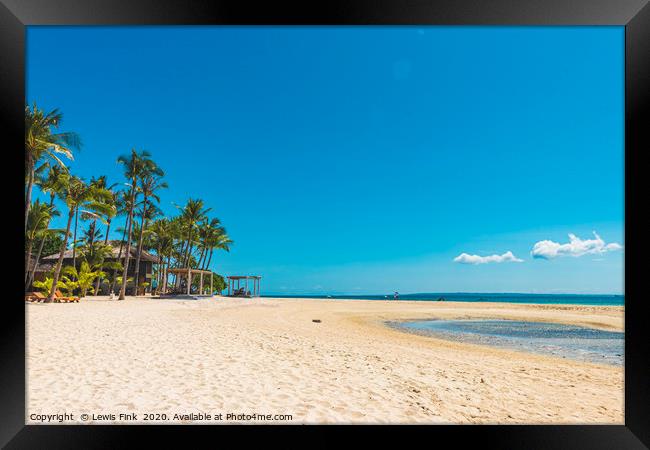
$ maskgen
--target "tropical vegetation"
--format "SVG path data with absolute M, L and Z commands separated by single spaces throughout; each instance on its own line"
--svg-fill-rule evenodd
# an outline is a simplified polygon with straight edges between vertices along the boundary
M 229 251 L 233 243 L 219 219 L 212 215 L 212 210 L 200 198 L 189 198 L 184 205 L 176 205 L 176 213 L 170 215 L 161 208 L 161 193 L 168 188 L 163 169 L 156 163 L 149 151 L 132 148 L 129 153 L 117 157 L 116 162 L 122 167 L 124 179 L 109 183 L 105 175 L 93 176 L 89 181 L 73 173 L 65 161 L 73 161 L 75 152 L 81 148 L 81 140 L 77 133 L 60 130 L 64 116 L 59 110 L 45 111 L 34 104 L 25 108 L 25 291 L 35 288 L 45 292 L 48 302 L 53 301 L 57 290 L 82 297 L 103 292 L 116 292 L 119 299 L 147 291 L 155 294 L 185 289 L 187 280 L 178 278 L 168 272 L 170 268 L 187 268 L 211 270 L 216 250 Z M 158 257 L 159 264 L 154 265 L 153 279 L 141 281 L 141 260 L 145 252 Z M 46 273 L 36 280 L 37 270 L 51 254 L 55 259 Z M 215 293 L 226 288 L 223 277 L 211 271 Z M 52 228 L 52 219 L 60 215 L 64 220 L 65 228 Z M 205 292 L 205 286 L 198 286 L 198 280 L 191 280 L 194 292 Z M 110 234 L 117 235 L 117 239 L 110 239 Z M 62 264 L 71 258 L 71 265 Z

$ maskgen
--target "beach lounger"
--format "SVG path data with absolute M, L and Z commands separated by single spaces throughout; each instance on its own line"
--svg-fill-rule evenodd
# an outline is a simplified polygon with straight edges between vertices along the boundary
M 55 301 L 62 302 L 70 303 L 71 302 L 77 302 L 79 301 L 79 297 L 73 297 L 75 296 L 68 297 L 64 296 L 59 290 L 55 290 Z
M 44 301 L 46 299 L 45 295 L 39 292 L 28 292 L 25 296 L 25 301 L 36 302 Z

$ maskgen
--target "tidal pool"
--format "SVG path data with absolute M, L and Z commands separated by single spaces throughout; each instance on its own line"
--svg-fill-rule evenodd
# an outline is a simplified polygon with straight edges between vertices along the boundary
M 551 323 L 504 320 L 423 320 L 404 322 L 387 322 L 389 326 L 405 331 L 450 340 L 539 353 L 584 361 L 616 365 L 624 365 L 624 332 L 605 331 L 581 326 Z

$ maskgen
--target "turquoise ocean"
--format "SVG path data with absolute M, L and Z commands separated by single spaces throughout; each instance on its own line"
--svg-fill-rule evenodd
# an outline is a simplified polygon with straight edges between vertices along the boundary
M 446 301 L 469 302 L 489 302 L 543 304 L 568 304 L 614 306 L 624 306 L 624 295 L 552 294 L 530 294 L 508 293 L 425 293 L 403 294 L 399 293 L 399 300 L 418 301 Z M 389 300 L 393 300 L 393 292 L 382 295 L 361 295 L 357 294 L 337 295 L 310 294 L 292 295 L 281 294 L 265 295 L 263 297 L 308 298 L 337 299 Z

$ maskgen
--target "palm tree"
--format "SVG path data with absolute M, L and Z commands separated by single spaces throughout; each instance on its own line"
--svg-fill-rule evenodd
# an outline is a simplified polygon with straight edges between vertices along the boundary
M 65 232 L 58 259 L 54 269 L 51 291 L 46 302 L 52 302 L 54 299 L 56 288 L 60 277 L 62 264 L 70 233 L 71 224 L 79 208 L 83 206 L 92 211 L 99 212 L 106 212 L 111 208 L 105 202 L 110 200 L 111 195 L 108 191 L 86 183 L 80 178 L 75 176 L 71 176 L 63 189 L 62 196 L 68 208 L 68 218 Z
M 69 178 L 69 174 L 66 169 L 57 165 L 55 166 L 50 166 L 46 176 L 41 173 L 39 175 L 35 180 L 42 192 L 50 196 L 49 206 L 53 208 L 55 198 L 62 190 Z M 40 245 L 35 258 L 33 267 L 29 274 L 27 284 L 26 282 L 27 288 L 32 285 L 34 278 L 36 268 L 40 262 L 40 260 L 46 240 L 47 234 L 45 234 L 40 241 Z M 61 232 L 63 230 L 56 230 Z M 46 166 L 45 163 L 42 167 Z
M 214 229 L 214 227 L 219 225 L 219 220 L 215 218 L 210 220 L 207 219 L 200 224 L 199 223 L 198 238 L 198 247 L 200 250 L 198 262 L 198 268 L 202 268 L 204 263 L 207 258 L 208 251 L 209 245 L 209 241 Z
M 169 233 L 172 241 L 171 244 L 171 248 L 168 257 L 168 262 L 167 267 L 171 269 L 172 259 L 175 267 L 180 267 L 181 265 L 183 253 L 185 236 L 187 236 L 185 223 L 181 216 L 176 216 L 169 220 Z M 178 278 L 176 274 L 173 274 L 172 283 L 173 288 L 175 288 Z
M 103 264 L 105 259 L 111 255 L 111 247 L 102 242 L 102 233 L 97 226 L 95 222 L 91 222 L 87 230 L 85 230 L 77 246 L 79 250 L 79 255 L 82 260 L 89 263 L 93 267 L 101 267 Z
M 43 242 L 48 233 L 56 232 L 56 230 L 49 230 L 48 225 L 51 218 L 60 214 L 54 207 L 36 200 L 30 209 L 28 220 L 28 225 L 26 237 L 26 241 L 28 245 L 25 264 L 25 279 L 26 289 L 30 286 L 26 285 L 29 279 L 29 274 L 36 268 L 37 261 L 34 262 L 34 269 L 30 271 L 29 263 L 32 258 L 33 245 L 38 237 Z
M 131 202 L 130 193 L 123 190 L 116 193 L 115 205 L 117 209 L 116 216 L 127 216 L 127 220 L 124 227 L 116 229 L 118 232 L 122 232 L 117 260 L 121 260 L 123 251 L 128 224 L 128 215 Z M 114 292 L 116 283 L 118 278 L 117 275 L 116 270 L 114 269 L 111 280 L 110 292 Z
M 215 231 L 214 237 L 210 241 L 211 246 L 208 261 L 205 265 L 205 269 L 209 268 L 214 250 L 217 249 L 225 250 L 228 253 L 233 242 L 229 237 L 226 232 L 225 228 L 221 227 L 217 227 Z
M 130 255 L 132 234 L 133 214 L 136 202 L 136 193 L 138 186 L 138 179 L 145 173 L 149 173 L 158 170 L 154 163 L 150 158 L 150 153 L 142 150 L 139 154 L 135 149 L 131 149 L 131 155 L 123 155 L 118 158 L 118 163 L 123 164 L 125 169 L 125 175 L 130 185 L 129 204 L 127 220 L 127 233 L 125 261 L 123 268 L 123 272 L 119 300 L 125 300 L 126 287 L 128 279 L 127 275 L 128 271 Z
M 90 244 L 92 245 L 95 239 L 101 239 L 101 233 L 97 226 L 97 220 L 105 223 L 103 216 L 94 212 L 85 210 L 78 210 L 75 219 L 75 223 L 73 235 L 73 267 L 76 267 L 76 248 L 80 246 L 81 241 L 91 239 Z M 77 240 L 77 236 L 78 216 L 81 211 L 81 217 L 83 221 L 91 220 L 88 230 L 84 233 L 84 237 L 79 243 Z M 104 175 L 96 179 L 91 177 L 90 185 L 101 189 L 106 189 L 106 180 Z M 105 203 L 110 204 L 111 199 Z M 113 214 L 112 210 L 109 215 Z
M 72 250 L 72 266 L 76 268 L 76 258 L 77 236 L 78 223 L 79 213 L 79 209 L 78 207 L 75 214 L 74 225 L 73 233 Z
M 172 254 L 174 239 L 172 225 L 169 219 L 162 218 L 154 221 L 149 228 L 153 236 L 153 246 L 155 249 L 157 255 L 163 262 L 167 257 L 167 262 L 159 264 L 157 276 L 156 292 L 161 288 L 161 279 L 162 281 L 162 292 L 166 292 L 167 276 L 167 272 Z
M 200 226 L 199 231 L 199 239 L 201 251 L 198 262 L 198 267 L 203 269 L 208 258 L 208 255 L 213 244 L 212 244 L 220 230 L 220 220 L 214 217 L 213 219 L 204 221 Z
M 68 207 L 68 218 L 63 240 L 59 253 L 59 257 L 56 264 L 52 278 L 52 283 L 48 293 L 48 297 L 44 302 L 52 302 L 54 299 L 56 289 L 58 282 L 65 251 L 67 246 L 68 239 L 72 221 L 76 208 L 80 202 L 78 198 L 83 185 L 83 181 L 77 177 L 70 177 L 64 186 L 61 194 Z
M 190 256 L 192 251 L 194 234 L 199 224 L 205 220 L 207 215 L 211 208 L 205 208 L 203 200 L 199 199 L 194 200 L 190 198 L 186 204 L 182 209 L 181 218 L 187 230 L 187 244 L 182 266 L 189 266 L 190 260 Z
M 34 104 L 31 108 L 26 104 L 25 109 L 25 166 L 26 174 L 25 227 L 26 232 L 29 210 L 31 206 L 31 198 L 37 163 L 46 157 L 54 161 L 64 168 L 66 164 L 56 155 L 62 155 L 71 160 L 73 159 L 72 149 L 80 149 L 81 141 L 78 135 L 72 132 L 54 133 L 51 129 L 58 129 L 62 120 L 62 114 L 56 109 L 46 113 Z
M 104 246 L 109 246 L 109 236 L 112 219 L 118 214 L 118 207 L 119 191 L 115 190 L 117 183 L 110 185 L 108 185 L 106 176 L 102 175 L 96 179 L 91 179 L 91 184 L 98 188 L 107 190 L 111 194 L 111 198 L 106 203 L 112 206 L 111 210 L 103 216 L 89 212 L 85 212 L 87 216 L 90 215 L 94 225 L 98 219 L 99 220 L 106 225 L 106 229 L 104 242 Z M 101 281 L 105 275 L 103 272 L 102 275 L 96 279 L 94 291 L 94 295 L 98 295 Z
M 164 172 L 160 169 L 156 167 L 157 171 L 148 171 L 142 174 L 140 178 L 140 190 L 143 196 L 141 215 L 140 230 L 136 255 L 134 278 L 137 284 L 139 281 L 139 273 L 143 242 L 144 232 L 147 227 L 146 221 L 153 218 L 153 214 L 156 214 L 159 210 L 152 202 L 152 200 L 159 204 L 160 200 L 157 191 L 168 187 L 167 183 L 161 181 L 161 177 L 164 176 Z M 136 293 L 137 295 L 137 286 Z

